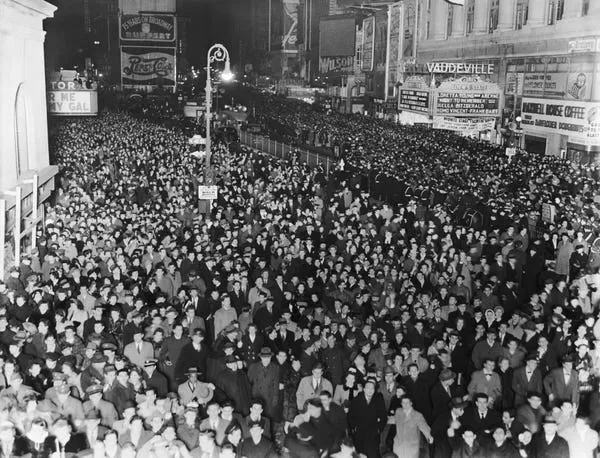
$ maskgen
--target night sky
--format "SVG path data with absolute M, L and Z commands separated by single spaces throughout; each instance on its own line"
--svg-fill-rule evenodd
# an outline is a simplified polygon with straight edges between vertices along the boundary
M 250 0 L 177 0 L 177 15 L 189 18 L 188 29 L 188 41 L 187 54 L 190 64 L 200 66 L 205 58 L 208 47 L 215 42 L 220 42 L 228 46 L 238 43 L 238 39 L 234 36 L 234 19 L 233 12 L 240 1 Z M 45 21 L 44 27 L 47 32 L 45 46 L 47 68 L 51 69 L 60 67 L 71 68 L 75 65 L 82 65 L 84 56 L 89 54 L 88 49 L 93 46 L 94 37 L 86 33 L 84 25 L 84 0 L 46 0 L 58 7 L 54 18 Z M 95 24 L 95 28 L 101 30 L 100 35 L 106 36 L 105 26 L 106 20 L 95 11 L 101 10 L 101 4 L 111 0 L 89 0 L 92 19 Z M 118 33 L 114 26 L 111 35 Z

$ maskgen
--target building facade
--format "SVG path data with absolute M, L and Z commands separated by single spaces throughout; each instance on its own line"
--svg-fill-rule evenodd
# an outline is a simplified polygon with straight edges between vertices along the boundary
M 497 84 L 501 93 L 499 98 L 500 112 L 496 119 L 496 131 L 516 124 L 520 145 L 531 152 L 550 154 L 562 154 L 577 160 L 586 161 L 594 160 L 600 152 L 600 28 L 600 0 L 466 0 L 464 6 L 452 5 L 444 0 L 422 0 L 420 14 L 416 65 L 406 65 L 404 78 L 421 76 L 430 87 L 435 87 L 445 80 L 474 77 L 491 84 Z
M 46 98 L 46 87 L 44 75 L 44 46 L 45 32 L 42 26 L 43 19 L 52 17 L 56 7 L 42 0 L 0 0 L 0 64 L 4 70 L 0 74 L 0 95 L 3 101 L 0 107 L 0 278 L 4 275 L 5 260 L 18 259 L 23 243 L 22 235 L 36 226 L 43 213 L 42 205 L 54 188 L 54 178 L 58 167 L 50 165 L 48 141 Z M 7 233 L 13 237 L 6 238 Z

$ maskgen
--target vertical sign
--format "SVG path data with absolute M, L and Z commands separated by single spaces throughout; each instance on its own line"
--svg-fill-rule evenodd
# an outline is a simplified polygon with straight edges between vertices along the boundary
M 403 2 L 398 2 L 389 6 L 388 43 L 387 50 L 388 61 L 386 67 L 387 73 L 386 78 L 387 82 L 386 86 L 387 90 L 386 95 L 394 95 L 394 88 L 399 79 L 400 65 L 402 56 L 400 55 L 404 38 L 402 30 L 404 20 L 403 17 Z
M 363 20 L 363 44 L 362 48 L 363 52 L 362 71 L 373 71 L 374 51 L 374 44 L 375 22 L 375 18 L 376 17 L 372 16 Z
M 291 52 L 297 52 L 298 28 L 298 16 L 299 0 L 284 0 L 283 5 L 283 38 L 282 43 L 284 51 Z

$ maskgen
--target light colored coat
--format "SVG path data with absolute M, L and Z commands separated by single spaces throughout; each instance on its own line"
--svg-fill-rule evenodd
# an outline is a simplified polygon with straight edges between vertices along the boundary
M 421 433 L 428 439 L 431 437 L 431 431 L 429 426 L 421 413 L 413 409 L 407 414 L 402 408 L 396 410 L 394 421 L 396 428 L 396 435 L 394 439 L 393 452 L 400 458 L 419 458 L 420 437 Z
M 322 377 L 320 381 L 320 386 L 315 390 L 313 383 L 313 375 L 302 378 L 298 387 L 296 395 L 297 402 L 297 406 L 299 410 L 303 410 L 306 401 L 312 398 L 318 397 L 322 391 L 327 391 L 333 395 L 333 387 L 330 381 Z
M 154 358 L 154 349 L 152 344 L 148 342 L 142 342 L 141 352 L 138 353 L 137 348 L 135 342 L 131 342 L 131 343 L 125 346 L 123 354 L 131 363 L 139 368 L 143 368 L 146 360 Z

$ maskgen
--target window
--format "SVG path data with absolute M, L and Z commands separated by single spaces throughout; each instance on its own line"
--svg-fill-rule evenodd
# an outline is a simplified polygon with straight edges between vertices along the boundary
M 453 18 L 455 11 L 454 11 L 456 7 L 454 6 L 449 5 L 448 7 L 447 28 L 447 37 L 450 37 L 452 34 L 452 28 Z
M 489 30 L 488 28 L 489 33 L 491 33 L 495 30 L 496 30 L 498 26 L 499 14 L 499 0 L 491 0 L 491 2 L 489 14 Z
M 431 39 L 431 0 L 427 0 L 427 8 L 426 15 L 427 19 L 426 28 L 426 33 L 425 35 L 427 40 Z
M 19 175 L 29 170 L 28 128 L 26 91 L 25 88 L 24 83 L 20 83 L 16 93 L 14 109 L 15 109 L 15 135 L 17 154 L 17 174 Z
M 564 0 L 550 0 L 548 7 L 548 25 L 551 25 L 562 19 L 563 14 L 564 10 Z
M 517 0 L 516 13 L 516 17 L 515 30 L 522 30 L 523 26 L 527 24 L 528 12 L 528 6 L 529 0 Z
M 587 16 L 588 14 L 590 2 L 590 0 L 583 0 L 582 9 L 582 16 Z
M 475 4 L 474 0 L 470 0 L 467 6 L 466 30 L 467 35 L 468 34 L 472 33 L 474 26 L 474 14 Z

